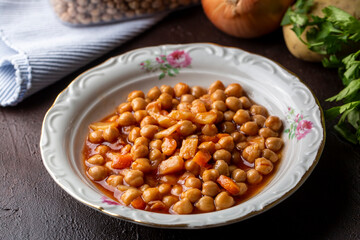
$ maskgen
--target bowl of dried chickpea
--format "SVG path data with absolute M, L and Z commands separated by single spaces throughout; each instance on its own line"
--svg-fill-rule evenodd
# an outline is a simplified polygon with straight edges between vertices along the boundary
M 139 49 L 111 59 L 79 76 L 58 97 L 44 119 L 40 144 L 44 165 L 55 181 L 67 192 L 77 200 L 108 215 L 148 226 L 172 228 L 206 228 L 238 222 L 261 213 L 281 202 L 301 186 L 317 164 L 324 146 L 325 134 L 322 110 L 315 96 L 297 77 L 273 61 L 235 48 L 200 43 L 196 44 L 158 46 Z

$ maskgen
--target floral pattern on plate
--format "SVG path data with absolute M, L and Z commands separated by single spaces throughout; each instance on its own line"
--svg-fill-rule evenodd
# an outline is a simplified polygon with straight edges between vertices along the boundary
M 188 53 L 183 50 L 176 50 L 171 53 L 167 55 L 161 55 L 156 57 L 155 60 L 149 59 L 146 60 L 140 63 L 141 68 L 149 72 L 154 72 L 160 70 L 161 72 L 159 75 L 159 79 L 163 79 L 167 75 L 173 77 L 178 74 L 179 74 L 179 70 L 182 68 L 189 67 L 191 64 L 192 59 Z

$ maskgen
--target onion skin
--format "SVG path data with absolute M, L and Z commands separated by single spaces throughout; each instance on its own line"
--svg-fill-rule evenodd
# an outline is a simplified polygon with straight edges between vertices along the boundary
M 220 30 L 230 35 L 241 38 L 255 38 L 270 33 L 280 27 L 280 23 L 288 7 L 292 4 L 293 0 L 202 0 L 202 6 L 205 13 L 209 20 Z

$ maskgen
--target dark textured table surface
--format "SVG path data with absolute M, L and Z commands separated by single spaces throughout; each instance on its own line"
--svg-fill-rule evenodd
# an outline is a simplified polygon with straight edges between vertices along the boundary
M 120 47 L 42 91 L 30 97 L 16 107 L 0 108 L 0 239 L 196 239 L 211 239 L 223 236 L 241 239 L 245 237 L 259 238 L 264 237 L 294 239 L 360 239 L 360 147 L 351 145 L 338 138 L 331 128 L 331 123 L 327 122 L 327 138 L 325 147 L 319 163 L 308 179 L 296 192 L 283 202 L 266 212 L 245 221 L 226 226 L 209 229 L 195 230 L 181 230 L 159 229 L 137 225 L 107 216 L 78 202 L 71 197 L 54 182 L 42 164 L 39 147 L 41 126 L 44 115 L 58 94 L 79 74 L 87 69 L 100 63 L 109 57 L 117 55 L 133 49 L 155 45 L 177 43 L 209 42 L 236 47 L 265 56 L 276 61 L 298 75 L 314 92 L 325 110 L 331 105 L 324 100 L 343 89 L 335 70 L 324 69 L 320 64 L 303 62 L 291 56 L 285 45 L 280 29 L 266 36 L 256 39 L 247 40 L 230 37 L 215 29 L 202 12 L 201 6 L 174 13 L 152 28 Z

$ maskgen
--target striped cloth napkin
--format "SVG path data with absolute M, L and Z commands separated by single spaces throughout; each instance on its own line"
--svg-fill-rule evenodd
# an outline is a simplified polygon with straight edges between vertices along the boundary
M 48 0 L 0 0 L 0 106 L 14 106 L 30 95 L 59 80 L 65 76 L 125 42 L 162 19 L 165 15 L 158 15 L 150 18 L 134 20 L 120 23 L 88 27 L 74 28 L 63 25 L 57 18 Z

